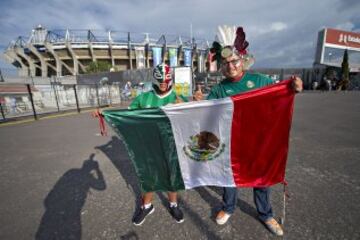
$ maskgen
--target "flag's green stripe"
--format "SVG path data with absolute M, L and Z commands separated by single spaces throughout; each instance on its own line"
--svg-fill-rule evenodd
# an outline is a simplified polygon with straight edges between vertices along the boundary
M 143 110 L 109 110 L 102 112 L 107 122 L 110 123 L 125 143 L 130 157 L 135 167 L 142 191 L 146 192 L 153 191 L 174 191 L 184 189 L 184 183 L 182 179 L 176 149 L 175 141 L 172 133 L 171 124 L 169 120 L 161 109 L 145 109 Z

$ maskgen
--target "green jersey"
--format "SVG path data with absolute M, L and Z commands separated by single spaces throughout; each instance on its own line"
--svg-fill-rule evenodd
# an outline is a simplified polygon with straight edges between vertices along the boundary
M 215 99 L 224 98 L 230 96 L 235 95 L 239 93 L 244 92 L 265 86 L 274 83 L 273 80 L 266 76 L 258 73 L 247 73 L 247 71 L 239 81 L 234 82 L 229 79 L 225 79 L 217 85 L 213 86 L 207 98 L 208 99 Z
M 166 94 L 161 96 L 157 94 L 154 90 L 151 90 L 151 91 L 143 93 L 136 97 L 132 102 L 128 108 L 129 109 L 136 109 L 155 108 L 160 107 L 171 103 L 175 103 L 177 98 L 177 96 L 175 92 L 171 90 Z M 185 102 L 189 101 L 184 97 L 185 96 L 180 95 L 178 97 Z

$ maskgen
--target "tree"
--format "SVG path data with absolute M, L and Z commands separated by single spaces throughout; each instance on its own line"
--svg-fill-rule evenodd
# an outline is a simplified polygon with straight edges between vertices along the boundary
M 347 90 L 349 86 L 350 81 L 349 76 L 350 69 L 349 66 L 348 57 L 348 53 L 347 48 L 344 52 L 342 64 L 341 71 L 342 69 L 342 78 L 337 85 L 337 90 Z
M 93 73 L 106 72 L 110 71 L 111 66 L 112 68 L 111 64 L 103 61 L 92 61 L 86 68 L 86 73 Z

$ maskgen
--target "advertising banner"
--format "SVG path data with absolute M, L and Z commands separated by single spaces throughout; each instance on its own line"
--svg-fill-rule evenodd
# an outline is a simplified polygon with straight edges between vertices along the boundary
M 177 49 L 175 48 L 169 48 L 168 53 L 169 53 L 170 67 L 176 67 L 177 65 Z
M 137 47 L 135 48 L 136 62 L 136 68 L 139 69 L 145 68 L 145 56 L 144 47 Z
M 180 95 L 180 94 L 186 97 L 192 96 L 192 71 L 190 67 L 176 67 L 175 69 L 174 67 L 175 90 L 176 94 Z
M 192 65 L 192 50 L 190 49 L 184 49 L 184 66 L 191 67 Z
M 153 65 L 154 67 L 162 63 L 162 48 L 160 47 L 152 47 L 153 57 Z

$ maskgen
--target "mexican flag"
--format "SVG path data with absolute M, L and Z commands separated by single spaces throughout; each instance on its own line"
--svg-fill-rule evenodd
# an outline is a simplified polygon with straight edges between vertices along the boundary
M 290 81 L 283 82 L 230 97 L 216 100 L 208 100 L 170 105 L 156 109 L 132 110 L 108 110 L 103 112 L 104 117 L 117 133 L 125 144 L 136 171 L 143 192 L 156 191 L 175 191 L 183 189 L 190 189 L 198 186 L 251 187 L 261 187 L 270 186 L 284 181 L 289 141 L 289 135 L 292 119 L 294 93 L 290 86 Z

